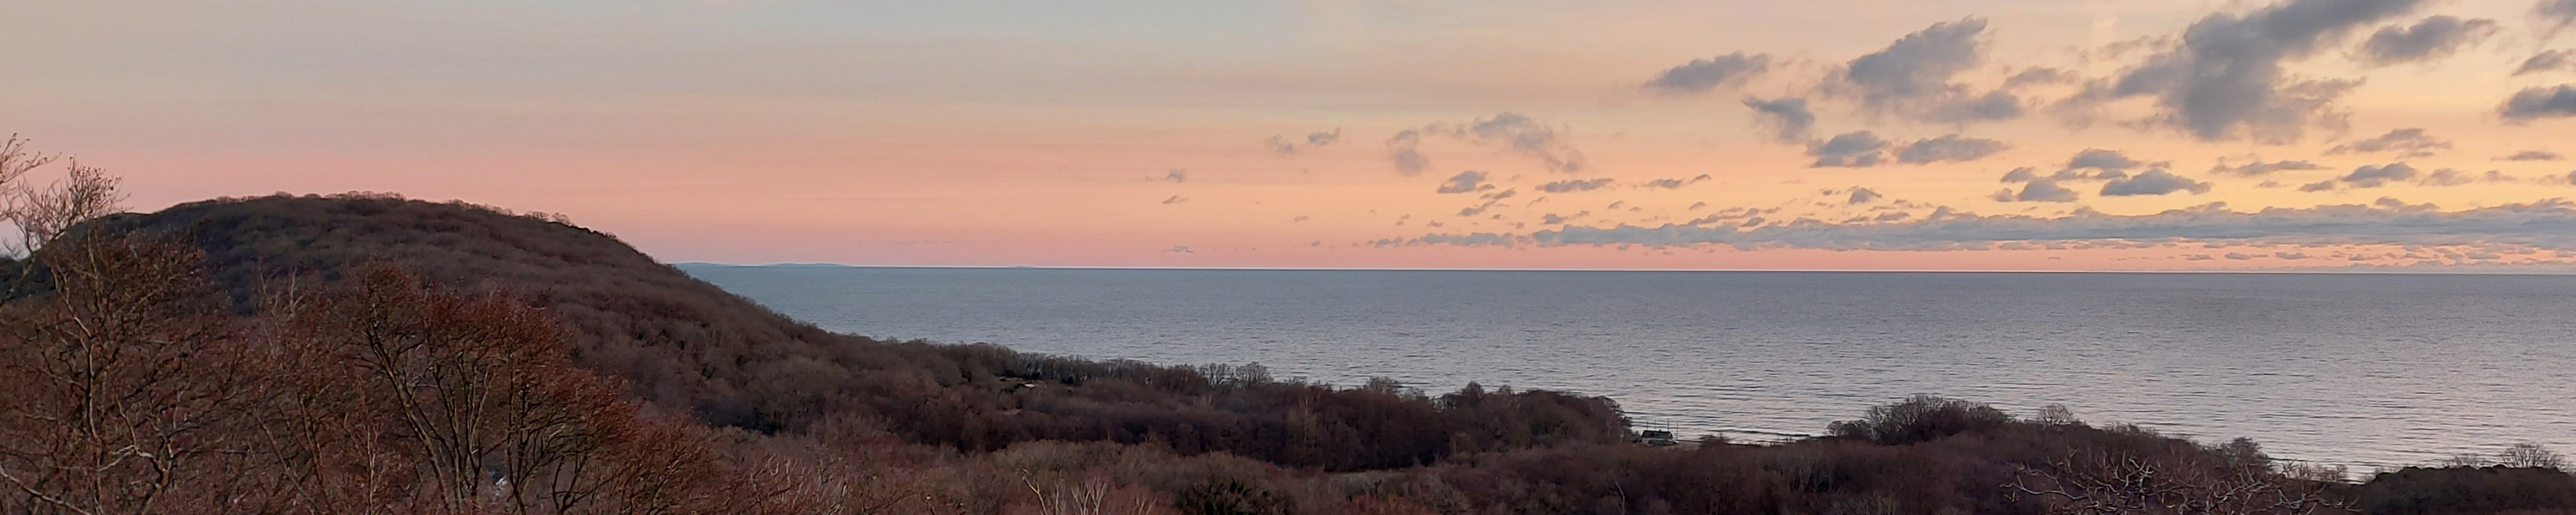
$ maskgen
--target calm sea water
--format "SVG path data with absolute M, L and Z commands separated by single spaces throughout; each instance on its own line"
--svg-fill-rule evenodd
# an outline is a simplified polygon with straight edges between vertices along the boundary
M 2454 453 L 2492 451 L 2520 441 L 2576 452 L 2576 276 L 2386 275 L 1114 270 L 690 266 L 686 271 L 791 316 L 837 332 L 957 343 L 990 342 L 1027 351 L 1177 364 L 1261 362 L 1276 374 L 1347 385 L 1382 376 L 1436 393 L 1468 383 L 1577 391 L 1614 397 L 1644 427 L 1748 439 L 1817 433 L 1829 423 L 1920 392 L 1981 401 L 2024 414 L 2047 404 L 2065 404 L 2088 422 L 2130 422 L 2211 442 L 2251 436 L 2277 456 L 2370 468 L 2432 463 Z

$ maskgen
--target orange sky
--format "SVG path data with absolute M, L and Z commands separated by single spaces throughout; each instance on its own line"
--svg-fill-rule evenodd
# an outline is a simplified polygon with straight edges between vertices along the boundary
M 669 261 L 826 262 L 869 265 L 1513 268 L 2085 270 L 2509 265 L 2541 270 L 2576 262 L 2570 160 L 2502 158 L 2576 152 L 2576 63 L 2517 72 L 2548 52 L 2576 50 L 2576 0 L 2452 0 L 1805 2 L 1288 2 L 1211 5 L 1147 2 L 468 1 L 438 4 L 303 1 L 177 2 L 40 0 L 8 9 L 25 26 L 0 33 L 0 128 L 126 177 L 135 210 L 218 196 L 381 191 L 567 214 Z M 1889 143 L 1872 167 L 1816 167 L 1828 139 L 1865 130 Z M 2066 201 L 1996 200 L 2029 186 L 1997 179 L 2024 166 L 2043 176 L 2069 169 Z M 1805 98 L 1813 129 L 1784 139 L 1746 101 Z M 1992 147 L 1922 163 L 1899 163 L 1909 145 L 1948 136 Z M 2071 167 L 2085 149 L 2113 150 L 2138 164 L 2116 169 Z M 2313 164 L 2252 177 L 2214 171 L 2258 159 Z M 1956 114 L 1990 93 L 2010 97 L 2011 114 Z M 1690 63 L 1732 56 L 1761 63 L 1710 76 Z M 1597 190 L 1545 194 L 1544 183 L 1602 179 Z M 1464 193 L 1435 192 L 1471 170 L 1484 176 Z M 2230 66 L 2280 70 L 2277 77 L 2218 76 Z M 1409 149 L 1429 162 L 1409 173 L 1392 157 Z M 2055 70 L 2052 80 L 2007 84 L 2030 70 Z

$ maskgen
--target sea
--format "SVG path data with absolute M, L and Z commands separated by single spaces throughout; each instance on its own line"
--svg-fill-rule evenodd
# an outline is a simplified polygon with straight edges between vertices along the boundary
M 1643 428 L 1748 441 L 1775 441 L 1819 434 L 1833 421 L 1859 418 L 1868 408 L 1926 394 L 1983 402 L 2020 415 L 2061 404 L 2090 424 L 2129 423 L 2209 443 L 2250 437 L 2275 457 L 2351 467 L 2357 475 L 2529 443 L 2576 455 L 2576 276 L 2437 274 L 2055 273 L 1236 270 L 958 268 L 682 265 L 684 271 L 789 316 L 829 330 L 881 338 L 997 344 L 1028 352 L 1170 364 L 1261 364 L 1278 377 L 1353 386 L 1381 376 L 1434 395 L 1469 384 L 1578 392 L 1612 398 Z

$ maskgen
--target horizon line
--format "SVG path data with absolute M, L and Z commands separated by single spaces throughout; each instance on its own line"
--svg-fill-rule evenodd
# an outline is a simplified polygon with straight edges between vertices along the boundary
M 781 267 L 931 269 L 1176 271 L 1339 271 L 1362 272 L 1645 272 L 1662 273 L 1685 272 L 1734 273 L 1981 273 L 2004 274 L 2250 274 L 2307 275 L 2449 275 L 2550 276 L 2576 275 L 2576 270 L 2559 271 L 2541 270 L 2524 271 L 2478 270 L 2441 271 L 2409 270 L 2396 271 L 2329 268 L 2324 269 L 2176 270 L 1973 270 L 1951 269 L 1722 269 L 1578 268 L 1425 268 L 1241 267 L 1084 266 L 1004 265 L 872 265 L 817 262 L 784 262 L 761 264 L 749 264 L 689 261 L 666 263 L 672 266 L 711 266 L 753 268 Z

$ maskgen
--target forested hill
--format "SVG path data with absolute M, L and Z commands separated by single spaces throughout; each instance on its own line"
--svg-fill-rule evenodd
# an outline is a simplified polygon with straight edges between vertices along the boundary
M 408 268 L 432 282 L 468 290 L 502 291 L 526 296 L 567 323 L 574 337 L 576 358 L 589 367 L 632 382 L 637 392 L 660 405 L 702 413 L 720 424 L 752 424 L 754 398 L 744 382 L 758 372 L 744 367 L 821 354 L 844 338 L 789 319 L 662 264 L 609 235 L 573 226 L 556 217 L 525 215 L 460 202 L 434 203 L 381 195 L 350 194 L 330 196 L 275 196 L 193 202 L 148 214 L 115 215 L 98 222 L 108 231 L 133 231 L 177 238 L 204 250 L 211 275 L 244 313 L 256 309 L 255 294 L 262 287 L 283 287 L 293 280 L 337 281 L 356 266 L 377 261 Z
M 882 341 L 831 333 L 800 323 L 657 262 L 611 236 L 572 225 L 558 215 L 526 214 L 458 202 L 435 203 L 382 195 L 346 194 L 223 199 L 184 204 L 151 214 L 111 216 L 96 223 L 101 230 L 173 237 L 203 249 L 213 277 L 245 314 L 256 310 L 255 292 L 301 280 L 335 281 L 362 263 L 384 263 L 409 269 L 440 285 L 523 295 L 564 322 L 572 334 L 576 363 L 632 384 L 634 395 L 667 409 L 696 414 L 708 423 L 767 431 L 792 430 L 830 417 L 857 414 L 877 418 L 912 441 L 985 451 L 1028 440 L 1163 442 L 1183 452 L 1225 451 L 1294 466 L 1352 469 L 1395 467 L 1431 462 L 1454 453 L 1579 442 L 1616 442 L 1628 435 L 1624 420 L 1611 401 L 1546 392 L 1462 392 L 1449 404 L 1384 386 L 1371 390 L 1272 382 L 1256 369 L 1165 367 L 1024 355 L 991 345 L 958 346 Z

